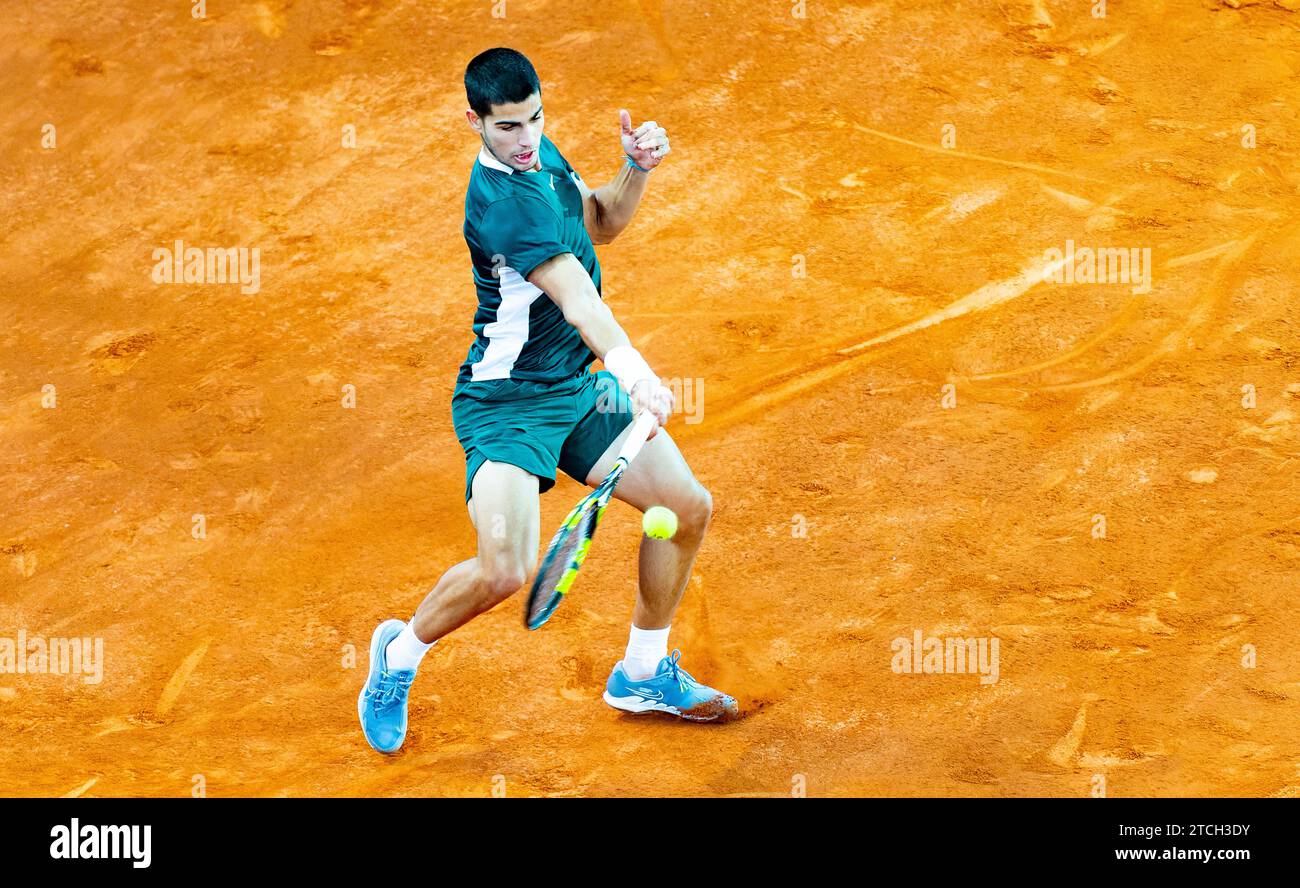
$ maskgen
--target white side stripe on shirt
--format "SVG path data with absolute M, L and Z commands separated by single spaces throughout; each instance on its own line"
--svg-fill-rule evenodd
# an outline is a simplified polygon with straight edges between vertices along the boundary
M 513 268 L 503 266 L 499 268 L 501 301 L 497 309 L 496 319 L 484 327 L 483 334 L 489 341 L 481 360 L 471 365 L 471 381 L 482 381 L 508 378 L 528 338 L 530 305 L 545 292 L 527 281 Z

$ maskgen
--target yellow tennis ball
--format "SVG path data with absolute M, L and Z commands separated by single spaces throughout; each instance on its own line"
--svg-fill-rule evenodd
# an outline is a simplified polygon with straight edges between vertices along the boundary
M 678 521 L 674 511 L 662 506 L 653 506 L 646 510 L 643 516 L 643 529 L 645 534 L 654 539 L 664 540 L 672 538 L 676 533 Z

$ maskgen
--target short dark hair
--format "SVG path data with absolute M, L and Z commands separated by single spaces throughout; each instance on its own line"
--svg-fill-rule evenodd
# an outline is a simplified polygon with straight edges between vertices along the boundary
M 534 93 L 540 93 L 540 81 L 532 64 L 524 55 L 513 49 L 498 47 L 483 52 L 473 58 L 466 68 L 464 80 L 469 105 L 480 118 L 490 116 L 493 105 L 517 104 L 525 100 Z

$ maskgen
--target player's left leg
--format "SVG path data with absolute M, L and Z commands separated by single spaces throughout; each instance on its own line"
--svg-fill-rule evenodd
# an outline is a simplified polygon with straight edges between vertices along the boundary
M 679 651 L 668 656 L 668 637 L 672 621 L 712 517 L 712 495 L 695 477 L 666 428 L 662 430 L 644 446 L 615 489 L 614 496 L 643 512 L 655 504 L 671 509 L 678 517 L 678 530 L 670 540 L 641 539 L 639 559 L 639 589 L 627 651 L 608 679 L 604 698 L 611 706 L 633 712 L 662 711 L 693 720 L 709 721 L 736 714 L 738 706 L 734 698 L 701 684 L 678 665 Z M 561 453 L 561 468 L 595 488 L 616 462 L 618 452 L 631 429 L 631 414 L 625 396 L 619 390 L 620 403 L 612 409 L 594 410 L 585 415 Z M 591 465 L 585 474 L 571 471 L 577 465 Z M 590 458 L 596 447 L 600 447 L 600 457 Z
M 653 630 L 669 626 L 687 585 L 692 567 L 711 520 L 713 506 L 711 494 L 695 477 L 667 430 L 661 428 L 655 438 L 647 443 L 626 471 L 613 495 L 643 512 L 655 505 L 667 507 L 677 515 L 678 529 L 670 540 L 658 540 L 642 535 L 639 556 L 639 589 L 633 620 L 636 626 Z M 624 430 L 597 461 L 585 482 L 592 487 L 598 486 L 613 465 L 630 428 Z

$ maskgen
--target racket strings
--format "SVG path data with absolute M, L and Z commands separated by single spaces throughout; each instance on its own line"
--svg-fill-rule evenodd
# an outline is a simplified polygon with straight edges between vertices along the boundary
M 528 620 L 531 625 L 558 606 L 560 597 L 568 592 L 576 578 L 578 569 L 586 556 L 595 522 L 590 520 L 593 509 L 582 510 L 574 521 L 566 522 L 565 532 L 553 542 L 546 555 L 541 573 L 534 583 L 535 593 L 530 598 Z
M 628 461 L 620 457 L 601 485 L 576 506 L 566 518 L 547 549 L 541 568 L 534 581 L 526 607 L 525 622 L 529 629 L 536 629 L 546 622 L 573 585 L 579 570 L 588 553 L 595 530 L 605 513 L 615 486 L 627 468 Z

